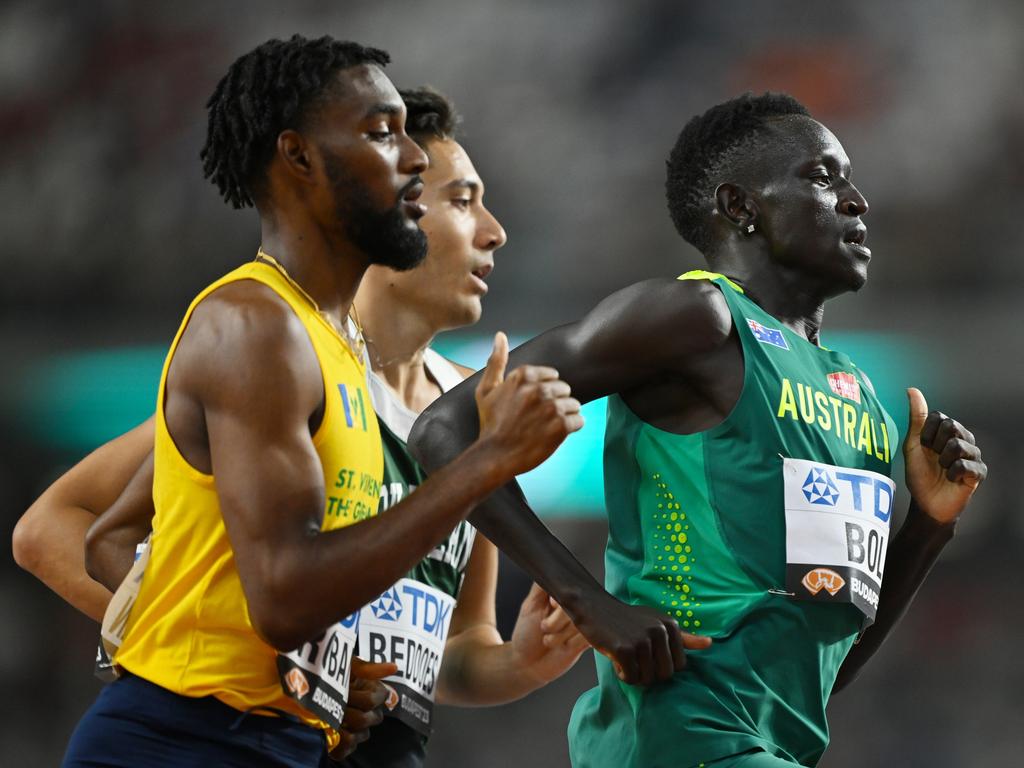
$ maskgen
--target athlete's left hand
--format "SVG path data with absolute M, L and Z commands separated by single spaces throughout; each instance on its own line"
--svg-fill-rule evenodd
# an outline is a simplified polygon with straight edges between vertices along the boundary
M 540 685 L 544 685 L 560 677 L 575 664 L 589 644 L 559 605 L 537 584 L 533 584 L 521 607 L 510 641 L 519 669 Z
M 355 751 L 358 745 L 370 737 L 370 727 L 380 723 L 383 718 L 383 706 L 395 691 L 380 680 L 395 674 L 398 668 L 394 663 L 372 663 L 353 657 L 349 695 L 340 732 L 341 742 L 329 753 L 332 759 L 340 761 Z
M 908 434 L 904 444 L 907 485 L 912 497 L 920 509 L 935 521 L 945 524 L 956 521 L 977 488 L 987 475 L 987 468 L 973 434 L 958 422 L 938 411 L 929 411 L 924 395 L 917 388 L 909 388 L 907 392 L 910 406 L 910 421 Z

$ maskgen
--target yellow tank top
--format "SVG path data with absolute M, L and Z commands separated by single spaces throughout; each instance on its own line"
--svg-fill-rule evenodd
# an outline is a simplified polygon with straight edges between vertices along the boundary
M 213 290 L 237 280 L 255 280 L 270 287 L 288 303 L 306 328 L 321 366 L 325 398 L 323 421 L 312 439 L 322 464 L 326 496 L 322 531 L 336 529 L 376 515 L 383 468 L 382 445 L 377 421 L 370 403 L 363 361 L 338 339 L 327 324 L 275 268 L 256 261 L 239 268 L 207 287 L 191 304 L 168 353 L 160 383 L 155 425 L 154 516 L 150 559 L 116 662 L 132 673 L 179 694 L 194 697 L 211 695 L 240 711 L 268 706 L 292 713 L 311 726 L 328 729 L 328 742 L 336 743 L 335 733 L 281 690 L 276 664 L 277 652 L 254 631 L 219 506 L 215 477 L 196 470 L 181 456 L 169 434 L 163 413 L 167 374 L 174 352 L 196 306 Z

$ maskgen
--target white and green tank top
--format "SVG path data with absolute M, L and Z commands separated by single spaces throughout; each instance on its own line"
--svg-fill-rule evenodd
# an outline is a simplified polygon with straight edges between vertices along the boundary
M 876 397 L 868 380 L 846 355 L 810 344 L 747 298 L 738 285 L 715 273 L 693 272 L 680 279 L 710 279 L 721 291 L 730 309 L 744 357 L 744 382 L 739 400 L 721 425 L 686 436 L 663 431 L 639 419 L 617 395 L 609 399 L 604 465 L 609 534 L 606 555 L 606 586 L 619 600 L 656 607 L 677 619 L 682 629 L 714 638 L 711 648 L 688 654 L 688 668 L 666 683 L 643 688 L 621 684 L 604 656 L 597 656 L 599 684 L 579 699 L 570 722 L 570 748 L 575 768 L 685 768 L 755 748 L 807 765 L 815 765 L 829 741 L 825 707 L 839 668 L 861 627 L 873 618 L 880 589 L 892 502 L 891 461 L 898 442 L 895 425 Z
M 388 704 L 385 714 L 404 723 L 424 740 L 431 732 L 437 679 L 455 604 L 475 538 L 475 528 L 463 520 L 449 537 L 433 550 L 404 577 L 362 609 L 359 621 L 358 656 L 372 662 L 393 662 L 399 666 L 398 674 L 385 680 L 398 693 Z M 372 402 L 379 419 L 384 451 L 384 469 L 380 503 L 381 514 L 411 493 L 425 479 L 425 474 L 409 452 L 405 443 L 417 415 L 402 404 L 384 381 L 370 372 L 369 385 Z M 425 367 L 444 392 L 461 383 L 463 377 L 450 362 L 429 348 L 424 353 Z M 372 739 L 360 747 L 360 753 L 373 743 Z

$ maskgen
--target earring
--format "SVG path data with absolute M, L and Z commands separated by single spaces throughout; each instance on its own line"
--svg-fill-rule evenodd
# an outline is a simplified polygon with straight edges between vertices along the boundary
M 752 223 L 746 227 L 746 233 L 748 234 L 752 234 L 755 230 L 755 225 Z

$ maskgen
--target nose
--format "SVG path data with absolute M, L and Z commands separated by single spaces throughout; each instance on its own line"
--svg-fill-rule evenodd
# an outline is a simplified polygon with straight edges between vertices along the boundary
M 482 250 L 493 251 L 502 247 L 507 242 L 507 236 L 505 231 L 494 215 L 486 207 L 481 207 L 481 213 L 478 222 L 475 246 Z
M 406 175 L 418 175 L 425 171 L 429 166 L 429 160 L 424 150 L 412 139 L 407 134 L 402 135 L 403 140 L 399 162 L 399 171 Z
M 837 207 L 840 212 L 850 216 L 857 217 L 865 215 L 869 211 L 869 206 L 866 199 L 852 183 L 848 183 L 843 193 L 840 195 Z

